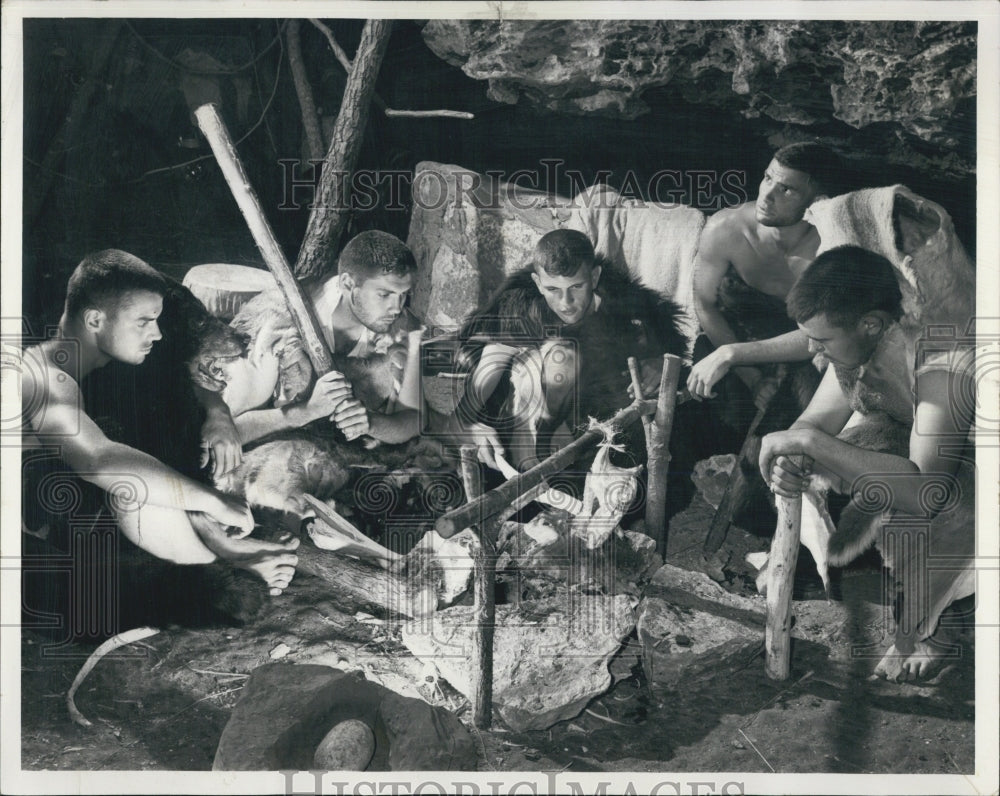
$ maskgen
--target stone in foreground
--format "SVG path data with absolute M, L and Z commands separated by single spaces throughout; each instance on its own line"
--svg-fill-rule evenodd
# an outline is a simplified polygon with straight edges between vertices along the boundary
M 594 596 L 572 591 L 555 598 L 521 603 L 519 609 L 509 605 L 497 606 L 494 645 L 493 705 L 504 722 L 515 731 L 544 729 L 558 722 L 578 715 L 592 698 L 606 691 L 613 681 L 607 665 L 635 626 L 633 613 L 628 596 Z M 402 641 L 418 659 L 432 664 L 453 687 L 471 700 L 473 608 L 458 606 L 439 611 L 431 621 L 413 621 L 403 626 Z
M 445 770 L 475 770 L 477 754 L 470 733 L 452 713 L 400 695 L 358 677 L 330 667 L 278 663 L 261 666 L 252 673 L 220 739 L 212 770 L 270 771 L 284 769 L 307 770 L 313 766 L 314 752 L 331 729 L 342 722 L 361 721 L 374 731 L 374 749 L 366 770 L 382 771 Z
M 764 600 L 745 598 L 727 592 L 704 574 L 664 565 L 653 577 L 638 611 L 637 632 L 642 648 L 643 669 L 653 691 L 674 691 L 682 686 L 687 688 L 718 675 L 724 676 L 758 653 L 764 643 L 765 609 Z

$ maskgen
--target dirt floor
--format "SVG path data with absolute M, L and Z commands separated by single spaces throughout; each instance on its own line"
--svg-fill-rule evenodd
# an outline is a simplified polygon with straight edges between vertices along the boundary
M 656 698 L 644 679 L 634 636 L 611 666 L 616 683 L 575 718 L 539 732 L 477 731 L 480 771 L 686 771 L 956 774 L 974 771 L 974 651 L 971 631 L 962 637 L 962 654 L 927 684 L 897 684 L 868 678 L 878 658 L 850 655 L 851 636 L 829 632 L 828 644 L 801 642 L 793 650 L 791 678 L 778 684 L 765 678 L 761 654 L 748 657 L 739 670 L 723 672 L 693 690 Z M 244 629 L 168 630 L 110 655 L 97 666 L 77 694 L 76 705 L 94 724 L 88 729 L 70 721 L 64 696 L 93 645 L 56 648 L 39 633 L 22 634 L 22 769 L 31 770 L 210 770 L 218 739 L 250 671 L 269 660 L 281 643 L 290 648 L 283 661 L 368 666 L 377 659 L 384 684 L 407 676 L 407 652 L 398 641 L 398 628 L 367 616 L 342 614 L 324 598 L 322 581 L 301 574 L 286 594 L 272 602 L 259 620 Z M 720 556 L 706 561 L 700 550 L 713 510 L 697 495 L 689 508 L 672 519 L 667 561 L 716 574 L 731 589 L 751 594 L 752 574 L 741 561 L 747 551 L 764 549 L 768 542 L 734 527 Z M 844 574 L 839 587 L 846 601 L 829 606 L 831 611 L 856 611 L 865 640 L 878 639 L 880 572 L 870 564 Z M 800 615 L 815 608 L 822 617 L 827 603 L 815 589 L 805 561 L 797 592 Z M 470 724 L 470 711 L 465 700 L 447 688 L 439 697 Z

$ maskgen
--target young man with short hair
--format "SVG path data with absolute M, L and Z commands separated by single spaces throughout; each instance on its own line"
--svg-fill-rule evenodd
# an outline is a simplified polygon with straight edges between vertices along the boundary
M 707 222 L 699 242 L 694 283 L 696 309 L 706 340 L 700 338 L 695 353 L 695 362 L 687 381 L 688 390 L 695 399 L 714 398 L 716 385 L 731 372 L 741 379 L 746 391 L 728 379 L 721 394 L 729 404 L 749 392 L 759 407 L 773 392 L 776 380 L 760 366 L 774 363 L 803 361 L 809 359 L 805 338 L 785 317 L 783 300 L 801 272 L 815 256 L 820 241 L 816 229 L 803 219 L 806 210 L 815 200 L 831 193 L 838 176 L 837 158 L 826 146 L 804 141 L 779 148 L 766 169 L 755 200 L 715 213 Z
M 968 437 L 975 409 L 975 377 L 973 347 L 960 343 L 946 351 L 939 344 L 921 351 L 921 343 L 900 326 L 901 295 L 894 268 L 884 257 L 855 246 L 842 246 L 823 253 L 808 267 L 787 296 L 788 312 L 808 341 L 809 351 L 829 362 L 821 384 L 806 410 L 788 430 L 764 436 L 759 461 L 760 472 L 776 494 L 790 497 L 801 495 L 813 473 L 823 474 L 840 491 L 862 496 L 867 486 L 880 485 L 887 490 L 889 504 L 884 513 L 869 513 L 871 522 L 842 523 L 830 541 L 831 564 L 845 564 L 876 541 L 902 592 L 902 608 L 894 643 L 875 670 L 892 678 L 922 676 L 943 653 L 942 634 L 935 632 L 942 612 L 951 602 L 974 593 L 975 518 L 974 483 L 974 449 Z M 865 438 L 864 422 L 874 431 L 892 421 L 911 429 L 906 453 L 871 450 L 838 437 L 850 435 L 855 441 Z M 789 457 L 805 455 L 803 467 Z
M 554 431 L 564 422 L 584 421 L 588 415 L 604 419 L 628 403 L 627 357 L 634 356 L 641 362 L 644 393 L 653 393 L 659 384 L 663 353 L 682 354 L 686 344 L 677 326 L 678 307 L 596 258 L 592 242 L 581 232 L 559 228 L 540 238 L 525 268 L 509 277 L 489 302 L 464 323 L 460 334 L 465 354 L 475 362 L 450 426 L 458 439 L 471 441 L 477 446 L 480 459 L 492 467 L 510 445 L 513 464 L 523 468 L 550 455 Z
M 39 442 L 60 445 L 62 458 L 79 477 L 109 492 L 111 505 L 123 534 L 139 547 L 160 558 L 180 564 L 205 564 L 218 558 L 257 573 L 276 594 L 288 586 L 298 559 L 292 552 L 298 542 L 271 543 L 245 538 L 253 529 L 253 517 L 243 501 L 221 493 L 179 473 L 140 450 L 109 439 L 86 411 L 79 383 L 83 377 L 114 360 L 139 366 L 161 338 L 158 321 L 167 287 L 164 277 L 140 259 L 120 250 L 106 250 L 86 256 L 69 279 L 65 305 L 56 337 L 24 351 L 21 387 L 26 446 Z
M 327 416 L 349 440 L 365 434 L 387 443 L 402 443 L 419 433 L 419 414 L 414 406 L 391 411 L 400 388 L 408 333 L 420 327 L 406 306 L 417 266 L 413 255 L 401 240 L 387 233 L 369 230 L 353 238 L 339 255 L 337 275 L 307 286 L 322 331 L 338 369 L 317 378 L 306 400 L 299 400 L 313 378 L 312 369 L 282 295 L 277 289 L 260 294 L 245 305 L 231 323 L 235 330 L 251 336 L 251 348 L 247 357 L 222 364 L 219 379 L 225 383 L 222 396 L 231 409 L 244 445 L 273 432 L 299 427 Z M 377 363 L 374 368 L 351 366 L 357 363 Z M 355 385 L 344 371 L 353 372 Z

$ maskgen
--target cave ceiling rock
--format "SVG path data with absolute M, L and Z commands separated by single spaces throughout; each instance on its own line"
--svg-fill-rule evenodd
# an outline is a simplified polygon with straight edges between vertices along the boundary
M 423 39 L 434 53 L 474 78 L 487 81 L 490 99 L 513 104 L 524 98 L 541 108 L 558 112 L 634 119 L 650 110 L 642 96 L 647 90 L 672 84 L 687 101 L 735 110 L 750 118 L 763 116 L 784 123 L 807 126 L 840 122 L 858 130 L 875 123 L 896 124 L 897 130 L 945 151 L 961 145 L 954 126 L 964 124 L 959 111 L 975 97 L 976 23 L 925 21 L 856 22 L 832 21 L 583 20 L 510 21 L 432 20 L 422 27 Z

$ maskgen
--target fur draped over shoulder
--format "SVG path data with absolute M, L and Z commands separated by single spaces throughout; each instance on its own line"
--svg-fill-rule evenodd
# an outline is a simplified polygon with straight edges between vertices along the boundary
M 566 326 L 549 308 L 532 279 L 530 268 L 511 274 L 485 305 L 470 316 L 462 326 L 459 336 L 473 351 L 487 340 L 515 345 L 537 344 L 548 338 L 561 336 L 582 341 L 597 335 L 622 358 L 622 367 L 627 356 L 642 358 L 669 353 L 683 356 L 687 343 L 679 327 L 680 307 L 674 302 L 633 280 L 630 275 L 606 259 L 598 257 L 597 264 L 603 268 L 596 292 L 601 298 L 600 309 L 573 326 Z

